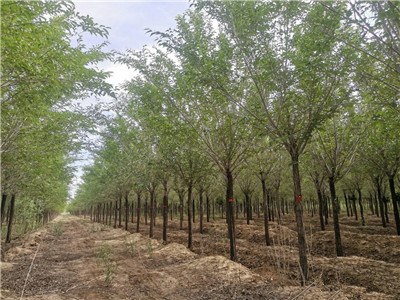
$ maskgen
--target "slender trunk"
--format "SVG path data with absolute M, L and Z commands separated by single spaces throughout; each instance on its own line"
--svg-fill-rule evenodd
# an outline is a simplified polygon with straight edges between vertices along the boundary
M 168 216 L 168 183 L 169 182 L 165 181 L 163 183 L 164 190 L 163 201 L 163 242 L 166 243 L 167 241 L 167 234 Z
M 384 210 L 385 217 L 387 225 L 388 223 L 389 225 L 388 209 L 388 205 L 389 199 L 384 196 L 383 198 Z
M 377 197 L 376 192 L 374 193 L 375 209 L 375 213 L 378 218 L 379 216 L 378 200 Z
M 267 246 L 270 246 L 269 229 L 268 210 L 267 192 L 266 187 L 266 183 L 264 178 L 262 176 L 261 178 L 262 187 L 263 199 L 264 217 L 264 225 L 265 237 L 265 241 Z
M 128 192 L 126 192 L 125 197 L 125 230 L 128 230 L 129 212 L 129 205 L 128 196 Z
M 297 231 L 298 235 L 299 253 L 299 260 L 302 274 L 304 279 L 302 283 L 305 284 L 305 282 L 308 278 L 308 270 L 307 251 L 307 247 L 305 234 L 305 230 L 303 222 L 303 207 L 302 200 L 301 185 L 299 169 L 299 162 L 297 153 L 292 153 L 291 158 L 292 156 L 292 167 L 294 190 L 293 188 L 294 194 L 294 207 L 296 219 Z
M 1 208 L 0 223 L 0 229 L 2 225 L 4 220 L 4 215 L 6 203 L 7 196 L 6 194 L 2 194 Z
M 154 198 L 155 196 L 154 189 L 152 188 L 149 189 L 150 193 L 150 226 L 149 237 L 151 238 L 153 237 L 154 225 Z
M 329 217 L 328 208 L 328 203 L 326 195 L 323 192 L 324 211 L 325 223 L 325 225 L 328 225 L 328 215 Z
M 108 202 L 104 203 L 105 209 L 105 223 L 107 226 L 108 222 L 108 213 L 109 215 L 108 208 L 108 203 L 106 203 Z
M 210 222 L 210 203 L 209 203 L 210 201 L 208 193 L 206 193 L 206 221 L 209 222 Z
M 251 212 L 249 211 L 251 211 L 250 200 L 249 196 L 246 192 L 245 194 L 245 198 L 246 208 L 246 217 L 247 225 L 251 224 L 250 223 Z
M 215 197 L 213 197 L 212 204 L 212 216 L 214 222 L 215 219 Z
M 374 215 L 374 205 L 372 195 L 370 191 L 369 196 L 369 205 L 371 213 L 371 215 Z
M 270 193 L 268 190 L 267 195 L 267 204 L 268 216 L 268 220 L 271 221 L 272 221 L 271 214 L 271 204 Z
M 145 224 L 146 226 L 148 223 L 148 195 L 149 194 L 145 193 L 145 199 L 144 208 Z
M 107 225 L 111 226 L 112 212 L 112 202 L 113 201 L 109 202 L 109 224 Z
M 360 209 L 360 214 L 362 222 L 362 226 L 365 226 L 365 224 L 364 211 L 362 201 L 362 195 L 360 187 L 358 190 L 357 188 L 358 193 L 358 197 Z
M 383 202 L 381 191 L 381 181 L 379 177 L 375 178 L 375 182 L 377 190 L 377 193 L 380 210 L 381 218 L 382 222 L 382 226 L 385 227 L 386 227 L 386 223 L 384 211 Z
M 393 209 L 394 216 L 396 225 L 397 233 L 399 236 L 400 234 L 400 220 L 398 208 L 397 203 L 397 196 L 395 190 L 394 180 L 394 176 L 389 176 L 389 184 L 392 201 Z
M 10 204 L 10 210 L 9 215 L 7 232 L 6 239 L 5 243 L 10 243 L 11 239 L 13 223 L 14 223 L 14 219 L 15 203 L 15 194 L 12 194 Z
M 240 204 L 239 205 L 238 201 L 236 201 L 236 205 L 234 206 L 236 206 L 235 210 L 236 218 L 237 220 L 239 218 Z
M 275 193 L 276 200 L 275 204 L 276 202 L 276 207 L 278 222 L 278 224 L 281 224 L 281 220 L 280 207 L 280 203 L 279 199 L 280 197 L 279 192 L 279 188 L 276 188 Z
M 324 218 L 324 207 L 322 195 L 320 183 L 318 178 L 315 179 L 315 184 L 317 192 L 318 202 L 319 208 L 319 212 L 320 226 L 322 231 L 326 230 L 325 229 Z
M 118 200 L 115 201 L 114 214 L 114 226 L 112 227 L 117 228 L 117 221 L 118 205 Z
M 227 211 L 228 229 L 228 233 L 230 241 L 230 257 L 232 261 L 236 261 L 237 257 L 236 256 L 236 251 L 235 230 L 234 205 L 233 190 L 233 178 L 232 173 L 230 169 L 226 169 L 227 184 L 226 197 Z
M 118 227 L 121 228 L 122 226 L 122 193 L 119 197 L 119 203 L 118 212 L 119 216 L 118 223 Z
M 183 228 L 183 221 L 184 215 L 183 217 L 184 205 L 184 194 L 182 193 L 178 193 L 179 199 L 179 203 L 180 203 L 179 207 L 180 219 L 180 230 L 184 229 Z
M 189 183 L 188 186 L 188 197 L 187 201 L 188 201 L 187 205 L 188 213 L 188 248 L 191 249 L 192 249 L 192 215 L 191 217 L 192 209 L 192 183 Z
M 356 204 L 356 198 L 354 194 L 351 196 L 351 200 L 353 204 L 353 208 L 355 217 L 355 220 L 358 220 L 358 214 Z
M 348 200 L 347 195 L 344 189 L 343 191 L 345 202 L 346 210 L 348 218 L 350 215 L 348 204 Z
M 193 212 L 192 215 L 193 219 L 193 223 L 195 223 L 195 197 L 193 197 L 192 202 L 192 208 Z
M 204 215 L 203 206 L 203 192 L 202 188 L 199 192 L 199 215 L 200 221 L 199 219 L 200 225 L 200 234 L 203 234 L 203 219 Z
M 135 200 L 132 200 L 131 211 L 131 223 L 133 224 L 135 216 Z
M 102 206 L 102 222 L 104 225 L 105 221 L 105 212 L 106 214 L 105 207 L 105 203 L 103 203 Z
M 140 217 L 141 201 L 141 193 L 139 192 L 137 192 L 137 219 L 136 224 L 137 222 L 136 227 L 136 232 L 139 233 L 140 229 Z
M 329 186 L 331 195 L 332 206 L 333 216 L 334 227 L 335 239 L 335 243 L 337 256 L 343 256 L 343 251 L 342 247 L 340 230 L 339 219 L 339 213 L 338 200 L 336 196 L 335 185 L 334 177 L 330 177 L 328 178 L 329 182 Z

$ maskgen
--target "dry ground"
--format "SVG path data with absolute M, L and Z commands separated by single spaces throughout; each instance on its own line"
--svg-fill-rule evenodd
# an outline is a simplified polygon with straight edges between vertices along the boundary
M 20 298 L 32 259 L 38 249 L 24 292 L 24 298 L 29 299 L 220 299 L 400 299 L 400 237 L 396 236 L 393 226 L 385 229 L 379 226 L 379 218 L 367 216 L 367 227 L 362 227 L 351 218 L 341 218 L 343 246 L 346 257 L 336 258 L 334 254 L 332 229 L 330 224 L 325 232 L 317 231 L 318 219 L 306 217 L 306 222 L 311 278 L 306 287 L 301 287 L 297 259 L 296 237 L 292 216 L 283 216 L 282 225 L 271 222 L 272 247 L 265 247 L 263 237 L 262 220 L 258 219 L 247 226 L 242 219 L 237 221 L 238 264 L 229 260 L 229 247 L 224 220 L 205 223 L 205 234 L 198 234 L 198 222 L 195 223 L 193 253 L 185 247 L 187 236 L 186 231 L 180 231 L 176 220 L 169 223 L 168 245 L 161 244 L 161 220 L 157 220 L 154 239 L 148 239 L 148 226 L 141 224 L 141 234 L 133 233 L 134 225 L 129 223 L 132 233 L 91 222 L 87 219 L 70 216 L 60 216 L 45 228 L 18 241 L 5 253 L 2 265 L 2 299 L 16 299 Z M 109 245 L 110 255 L 99 255 L 99 249 L 105 249 Z M 107 270 L 112 278 L 109 283 L 105 282 Z M 105 263 L 107 257 L 110 263 Z

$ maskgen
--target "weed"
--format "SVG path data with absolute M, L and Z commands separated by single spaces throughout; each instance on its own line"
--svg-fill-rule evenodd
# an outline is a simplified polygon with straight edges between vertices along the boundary
M 125 237 L 125 244 L 127 251 L 131 257 L 135 257 L 138 253 L 136 247 L 136 241 L 128 241 Z
M 108 286 L 112 281 L 115 273 L 113 269 L 113 254 L 111 248 L 109 244 L 104 244 L 98 249 L 97 254 L 98 259 L 99 258 L 100 262 L 103 266 L 105 275 L 105 282 Z
M 147 246 L 147 251 L 150 258 L 152 258 L 153 253 L 153 249 L 151 239 L 148 239 Z
M 58 237 L 62 235 L 63 231 L 63 224 L 61 222 L 58 222 L 50 224 L 50 233 L 55 236 L 59 236 Z

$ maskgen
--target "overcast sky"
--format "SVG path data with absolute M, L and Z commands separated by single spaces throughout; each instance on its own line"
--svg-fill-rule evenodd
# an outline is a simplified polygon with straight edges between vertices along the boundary
M 107 50 L 114 50 L 122 52 L 128 49 L 140 50 L 145 45 L 155 45 L 154 38 L 149 36 L 145 31 L 146 27 L 153 30 L 165 31 L 166 29 L 175 27 L 175 17 L 189 8 L 190 3 L 184 0 L 166 1 L 132 1 L 74 1 L 76 10 L 82 14 L 91 16 L 96 23 L 109 27 L 109 45 Z M 99 66 L 106 71 L 111 71 L 112 75 L 107 81 L 116 86 L 117 86 L 132 77 L 133 71 L 124 66 L 110 62 L 104 62 Z M 82 160 L 73 165 L 78 168 L 75 176 L 69 188 L 70 195 L 74 196 L 78 185 L 81 181 L 82 170 L 83 166 L 90 164 L 91 161 L 85 152 L 82 152 Z M 87 41 L 93 44 L 97 44 L 103 40 L 89 37 Z M 94 99 L 87 99 L 83 101 L 82 105 L 93 103 Z M 113 101 L 107 97 L 99 100 L 104 102 Z

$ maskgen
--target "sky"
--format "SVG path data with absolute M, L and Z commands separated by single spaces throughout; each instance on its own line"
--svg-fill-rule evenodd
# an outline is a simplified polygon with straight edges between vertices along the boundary
M 140 50 L 146 45 L 155 45 L 154 39 L 144 30 L 148 28 L 153 30 L 164 31 L 169 28 L 175 28 L 175 17 L 189 8 L 190 2 L 182 0 L 168 1 L 136 1 L 132 0 L 130 1 L 74 1 L 76 11 L 83 15 L 88 15 L 92 17 L 96 23 L 109 27 L 109 45 L 106 50 L 115 50 L 123 53 L 127 49 Z M 111 71 L 112 75 L 107 81 L 115 86 L 117 86 L 133 77 L 134 71 L 129 69 L 125 66 L 107 61 L 99 64 L 100 68 L 106 71 Z M 75 195 L 78 185 L 81 181 L 81 177 L 83 173 L 83 167 L 89 165 L 92 161 L 87 152 L 83 151 L 79 160 L 73 165 L 76 169 L 73 180 L 69 187 L 69 193 L 72 198 Z M 89 45 L 100 43 L 103 39 L 88 37 L 86 40 Z M 81 105 L 86 106 L 95 102 L 94 99 L 83 99 Z M 104 97 L 96 102 L 111 102 L 111 98 Z

